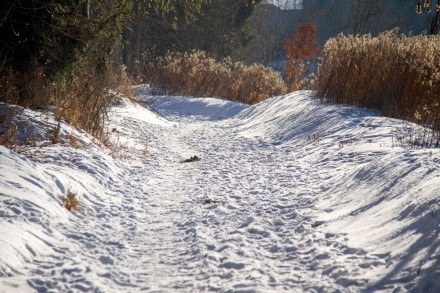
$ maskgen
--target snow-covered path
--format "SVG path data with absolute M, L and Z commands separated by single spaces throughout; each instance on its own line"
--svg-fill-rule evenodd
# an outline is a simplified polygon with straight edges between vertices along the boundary
M 314 161 L 303 157 L 305 153 L 296 151 L 294 145 L 278 145 L 243 137 L 234 125 L 223 125 L 217 121 L 188 120 L 172 129 L 169 135 L 160 134 L 160 140 L 155 145 L 163 146 L 159 153 L 169 155 L 164 172 L 160 172 L 160 188 L 154 191 L 156 203 L 172 198 L 171 206 L 178 206 L 176 215 L 172 209 L 173 226 L 181 227 L 187 235 L 186 239 L 191 239 L 189 255 L 196 261 L 196 268 L 184 268 L 182 277 L 173 286 L 184 286 L 185 274 L 190 277 L 186 285 L 189 289 L 242 290 L 280 291 L 293 289 L 328 290 L 342 289 L 351 286 L 353 290 L 366 287 L 365 274 L 386 263 L 382 256 L 368 255 L 365 251 L 348 247 L 342 236 L 332 233 L 323 233 L 313 228 L 321 223 L 312 218 L 317 212 L 315 207 L 321 190 L 328 189 L 321 180 L 332 176 L 333 168 L 317 169 Z M 178 161 L 193 155 L 201 157 L 201 161 L 183 164 Z M 198 284 L 193 280 L 195 276 L 203 280 Z M 187 265 L 188 260 L 180 260 Z
M 361 276 L 374 267 L 386 263 L 378 257 L 367 255 L 364 251 L 347 247 L 337 234 L 316 232 L 313 227 L 315 223 L 311 216 L 316 213 L 315 205 L 320 191 L 324 186 L 317 185 L 318 179 L 326 175 L 312 165 L 299 160 L 293 146 L 278 146 L 243 137 L 231 126 L 225 126 L 217 121 L 199 121 L 197 117 L 185 118 L 182 123 L 177 117 L 172 117 L 178 122 L 173 126 L 150 131 L 151 144 L 157 147 L 155 155 L 143 159 L 145 164 L 129 168 L 126 180 L 136 186 L 144 186 L 128 205 L 136 207 L 132 214 L 138 228 L 126 236 L 129 246 L 135 252 L 123 266 L 132 272 L 140 272 L 139 278 L 130 282 L 145 288 L 174 290 L 178 288 L 188 290 L 271 290 L 278 291 L 296 289 L 332 290 L 367 285 Z M 180 162 L 194 155 L 201 157 L 200 161 L 188 163 Z M 137 219 L 139 214 L 145 214 L 145 219 Z
M 22 266 L 4 261 L 0 283 L 0 291 L 66 291 L 133 292 L 147 290 L 154 292 L 197 292 L 201 291 L 258 292 L 355 292 L 365 290 L 404 291 L 440 288 L 434 280 L 439 275 L 438 258 L 440 254 L 436 189 L 440 184 L 438 170 L 440 160 L 438 150 L 409 151 L 391 145 L 391 133 L 397 129 L 398 121 L 353 112 L 361 110 L 317 107 L 304 92 L 291 99 L 276 98 L 260 106 L 248 108 L 228 102 L 206 99 L 148 97 L 149 103 L 165 117 L 157 116 L 137 106 L 115 108 L 112 118 L 116 135 L 125 148 L 127 158 L 115 164 L 107 161 L 104 155 L 91 154 L 78 163 L 85 154 L 82 150 L 69 151 L 70 162 L 79 168 L 81 174 L 71 173 L 71 166 L 66 167 L 48 150 L 49 163 L 36 162 L 43 175 L 55 178 L 55 189 L 68 190 L 70 184 L 82 194 L 83 208 L 79 215 L 68 215 L 67 220 L 36 224 L 44 227 L 43 236 L 33 233 L 42 243 L 29 239 L 24 250 L 32 251 Z M 423 184 L 424 195 L 415 201 L 403 191 Z M 416 226 L 420 220 L 427 232 L 423 238 L 407 227 Z M 199 156 L 199 161 L 182 163 L 191 156 Z M 23 220 L 22 230 L 29 231 L 27 220 Z M 376 166 L 380 161 L 385 171 L 380 172 Z M 399 161 L 398 166 L 386 167 L 393 162 Z M 2 151 L 3 156 L 10 157 L 14 155 Z M 56 192 L 47 188 L 46 195 Z M 78 188 L 76 180 L 85 183 Z

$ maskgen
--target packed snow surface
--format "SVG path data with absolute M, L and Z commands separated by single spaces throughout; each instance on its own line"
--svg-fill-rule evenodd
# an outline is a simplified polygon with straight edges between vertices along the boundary
M 395 292 L 440 292 L 440 190 L 440 149 L 416 149 L 405 142 L 406 134 L 416 126 L 398 120 L 380 117 L 365 109 L 318 104 L 313 92 L 303 91 L 272 98 L 253 106 L 209 98 L 169 97 L 154 96 L 139 87 L 136 97 L 138 104 L 124 100 L 113 106 L 109 114 L 112 148 L 100 146 L 86 134 L 62 123 L 59 144 L 44 143 L 49 135 L 43 131 L 56 125 L 49 115 L 22 109 L 17 112 L 16 120 L 26 122 L 22 132 L 35 140 L 34 144 L 12 151 L 0 145 L 0 292 L 190 292 L 197 291 L 246 292 L 347 292 L 372 291 Z M 81 211 L 69 211 L 62 205 L 68 193 L 76 194 Z

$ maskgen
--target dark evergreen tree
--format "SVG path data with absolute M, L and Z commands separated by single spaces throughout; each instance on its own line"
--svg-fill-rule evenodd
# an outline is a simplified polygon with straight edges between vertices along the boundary
M 78 68 L 86 63 L 90 70 L 96 69 L 100 72 L 105 71 L 115 46 L 120 39 L 122 29 L 131 10 L 131 4 L 129 0 L 113 0 L 97 1 L 90 4 L 89 0 L 77 0 L 73 1 L 59 0 L 3 0 L 0 5 L 0 45 L 1 69 L 14 72 L 18 96 L 15 102 L 20 103 L 25 103 L 33 98 L 31 93 L 25 91 L 26 85 L 23 76 L 30 72 L 39 71 L 45 80 L 55 82 L 56 78 L 63 76 L 73 78 L 79 71 L 85 68 Z M 0 88 L 0 100 L 5 99 Z

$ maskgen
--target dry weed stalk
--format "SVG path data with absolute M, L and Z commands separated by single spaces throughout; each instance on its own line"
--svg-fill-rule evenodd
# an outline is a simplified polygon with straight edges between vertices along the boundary
M 76 136 L 70 135 L 69 134 L 68 139 L 69 145 L 74 148 L 78 148 L 76 149 L 82 148 L 82 146 L 80 142 L 78 142 L 78 140 L 74 137 Z
M 5 104 L 1 104 L 0 111 L 0 144 L 6 147 L 11 149 L 16 143 L 17 136 L 18 130 L 18 125 L 15 123 L 11 123 L 11 118 L 14 114 L 12 108 Z
M 114 78 L 110 72 L 105 73 L 87 72 L 85 71 L 80 73 L 72 80 L 61 77 L 52 85 L 47 85 L 47 89 L 50 99 L 50 104 L 54 106 L 54 112 L 55 118 L 58 123 L 63 120 L 76 128 L 85 130 L 96 138 L 104 142 L 106 139 L 105 127 L 104 126 L 108 108 L 112 100 L 112 96 L 108 89 L 110 85 L 114 85 Z
M 113 69 L 114 73 L 112 79 L 112 83 L 113 85 L 111 87 L 116 89 L 117 92 L 131 99 L 133 98 L 133 83 L 132 78 L 128 75 L 127 71 L 127 67 L 124 65 L 122 65 L 117 68 Z
M 14 149 L 14 147 L 18 145 L 17 141 L 18 125 L 15 123 L 9 125 L 5 131 L 0 131 L 0 145 L 2 145 L 10 149 Z

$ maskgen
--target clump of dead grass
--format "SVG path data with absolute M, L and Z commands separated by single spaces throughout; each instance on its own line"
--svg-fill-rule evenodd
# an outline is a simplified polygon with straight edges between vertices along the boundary
M 376 37 L 369 35 L 347 36 L 341 34 L 327 42 L 323 51 L 323 58 L 319 66 L 315 84 L 317 92 L 323 101 L 341 104 L 349 104 L 377 109 L 384 115 L 416 122 L 435 131 L 428 140 L 438 140 L 440 128 L 440 36 L 410 36 L 398 35 L 397 31 L 388 31 Z
M 189 53 L 171 53 L 163 57 L 159 57 L 152 62 L 146 65 L 145 71 L 145 79 L 155 87 L 163 90 L 167 90 L 173 94 L 199 96 L 218 97 L 235 101 L 251 104 L 257 103 L 270 97 L 286 93 L 287 87 L 280 73 L 261 65 L 257 65 L 247 66 L 240 62 L 233 62 L 228 58 L 218 61 L 208 56 L 206 52 L 198 51 L 194 51 Z
M 80 206 L 79 202 L 77 198 L 77 194 L 71 191 L 68 191 L 65 198 L 63 202 L 63 207 L 72 212 L 75 211 L 77 212 L 80 211 Z
M 0 144 L 6 147 L 11 149 L 17 144 L 17 140 L 18 126 L 16 123 L 11 123 L 11 118 L 14 114 L 12 108 L 7 106 L 6 104 L 2 104 L 0 108 Z
M 19 152 L 22 146 L 29 146 L 33 147 L 37 145 L 37 140 L 31 124 L 28 120 L 22 117 L 21 113 L 23 109 L 19 107 L 10 105 L 4 103 L 0 103 L 0 144 L 14 151 Z

